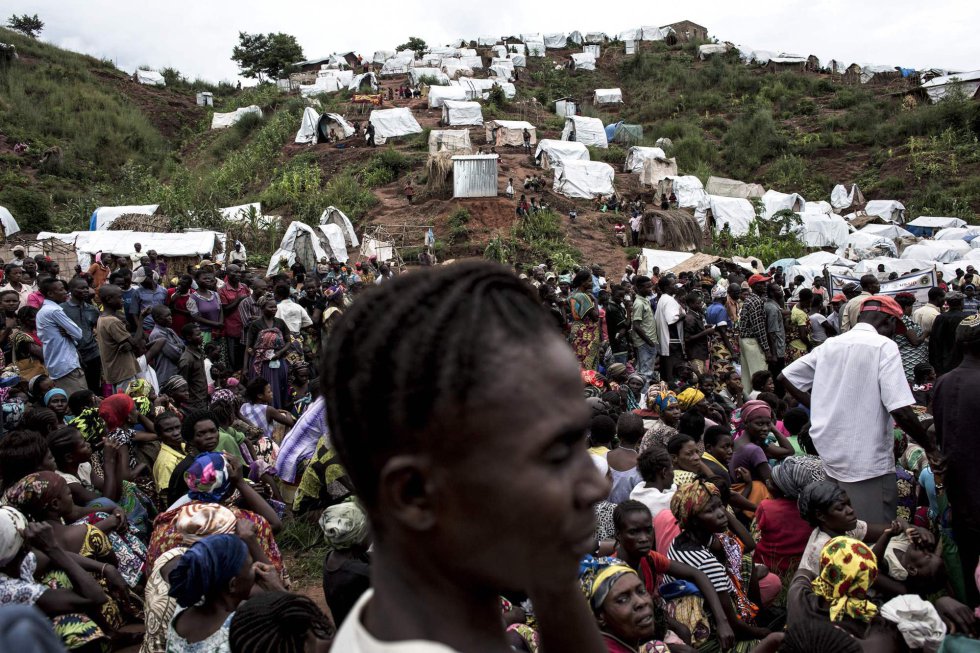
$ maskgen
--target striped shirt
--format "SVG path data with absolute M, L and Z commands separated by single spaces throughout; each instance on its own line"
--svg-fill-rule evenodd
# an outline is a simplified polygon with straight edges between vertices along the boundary
M 707 547 L 695 544 L 679 544 L 678 539 L 684 538 L 675 538 L 668 550 L 667 557 L 671 560 L 683 563 L 700 571 L 706 575 L 717 593 L 723 596 L 735 590 L 724 565 L 711 552 Z M 664 581 L 669 583 L 677 579 L 665 574 Z
M 894 341 L 881 335 L 869 324 L 857 323 L 846 333 L 828 340 L 823 344 L 785 368 L 783 373 L 788 381 L 797 388 L 811 393 L 811 437 L 825 465 L 828 476 L 838 481 L 857 482 L 895 473 L 891 411 L 914 404 L 914 399 L 904 373 L 898 347 Z

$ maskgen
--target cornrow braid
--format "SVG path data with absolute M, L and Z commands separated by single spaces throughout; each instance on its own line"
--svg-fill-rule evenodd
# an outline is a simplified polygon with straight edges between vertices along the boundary
M 322 361 L 321 390 L 328 406 L 327 419 L 333 441 L 360 498 L 370 506 L 377 496 L 376 478 L 385 461 L 398 452 L 414 450 L 428 434 L 438 430 L 456 416 L 465 414 L 468 402 L 484 384 L 502 344 L 537 344 L 554 333 L 549 316 L 531 292 L 508 268 L 485 261 L 469 261 L 398 276 L 365 292 L 343 316 L 332 333 Z
M 304 651 L 308 633 L 312 632 L 320 640 L 331 640 L 335 633 L 335 627 L 319 609 L 314 602 L 305 596 L 278 591 L 260 593 L 240 605 L 232 619 L 230 626 L 229 639 L 230 648 L 237 653 L 300 653 Z

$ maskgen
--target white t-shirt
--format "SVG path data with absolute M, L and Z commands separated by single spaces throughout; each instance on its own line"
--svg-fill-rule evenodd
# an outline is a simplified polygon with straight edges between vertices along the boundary
M 672 497 L 677 490 L 677 484 L 673 485 L 665 491 L 652 487 L 647 487 L 645 482 L 641 482 L 634 487 L 630 494 L 630 500 L 635 500 L 641 502 L 649 508 L 653 518 L 656 518 L 658 514 L 664 510 L 669 510 Z
M 815 528 L 811 534 L 806 546 L 799 565 L 799 569 L 807 570 L 815 574 L 819 574 L 820 561 L 820 555 L 823 548 L 832 539 L 832 536 L 824 532 L 819 528 Z M 867 534 L 868 525 L 865 521 L 857 520 L 857 525 L 853 530 L 846 532 L 846 536 L 859 540 L 863 540 Z
M 819 343 L 824 342 L 827 338 L 827 334 L 824 325 L 828 320 L 828 318 L 819 313 L 815 313 L 809 316 L 812 332 L 812 340 Z
M 359 599 L 342 624 L 335 637 L 331 650 L 346 653 L 461 653 L 456 650 L 439 643 L 423 640 L 416 640 L 397 642 L 383 642 L 377 639 L 368 632 L 362 623 L 361 615 L 367 603 L 373 597 L 373 589 L 369 589 Z

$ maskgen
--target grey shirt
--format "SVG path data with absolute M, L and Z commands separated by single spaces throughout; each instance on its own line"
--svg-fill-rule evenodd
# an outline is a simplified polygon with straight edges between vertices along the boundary
M 774 301 L 770 299 L 766 299 L 764 306 L 766 321 L 766 328 L 768 332 L 772 334 L 775 348 L 774 354 L 777 359 L 785 358 L 786 352 L 786 338 L 785 323 L 780 306 Z

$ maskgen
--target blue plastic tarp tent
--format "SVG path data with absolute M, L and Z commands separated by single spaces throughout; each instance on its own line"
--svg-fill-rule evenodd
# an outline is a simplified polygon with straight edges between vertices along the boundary
M 619 126 L 623 124 L 621 120 L 620 122 L 610 124 L 604 127 L 606 136 L 608 142 L 612 142 L 617 130 L 618 130 Z

